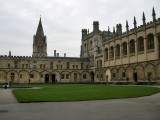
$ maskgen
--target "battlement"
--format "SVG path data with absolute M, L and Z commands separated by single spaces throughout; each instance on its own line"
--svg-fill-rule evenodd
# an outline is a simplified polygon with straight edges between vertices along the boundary
M 43 60 L 57 60 L 66 61 L 64 60 L 68 61 L 66 60 L 75 61 L 87 61 L 90 59 L 86 58 L 72 57 L 56 57 L 52 56 L 42 57 L 38 57 L 24 56 L 12 56 L 2 55 L 1 54 L 0 59 L 11 59 L 11 58 L 16 60 L 16 59 L 20 60 L 18 59 L 27 59 L 25 60 L 29 59 L 27 60 L 31 59 L 30 60 L 34 59 Z
M 117 39 L 121 37 L 126 36 L 130 34 L 134 34 L 136 32 L 144 30 L 154 26 L 160 24 L 160 18 L 157 18 L 156 20 L 156 15 L 154 9 L 154 7 L 152 13 L 153 21 L 150 21 L 146 23 L 146 21 L 144 20 L 146 20 L 144 12 L 143 13 L 142 17 L 143 23 L 142 25 L 137 26 L 136 18 L 134 16 L 134 28 L 130 29 L 129 30 L 128 21 L 126 21 L 126 31 L 124 32 L 122 32 L 122 26 L 121 24 L 117 24 L 116 27 L 116 33 L 114 28 L 113 31 L 113 33 L 112 31 L 111 33 L 108 28 L 108 30 L 109 31 L 105 31 L 106 32 L 110 32 L 110 33 L 110 36 L 108 33 L 108 36 L 106 40 L 104 41 L 109 41 L 115 39 Z M 89 33 L 86 32 L 85 36 L 81 38 L 83 39 L 81 40 L 86 40 L 94 35 L 94 34 L 105 35 L 103 34 L 104 32 L 104 30 L 102 33 L 99 29 L 99 22 L 98 21 L 94 21 L 93 24 L 94 25 L 95 25 L 95 23 L 98 27 L 99 32 L 94 32 L 94 27 L 93 25 L 93 32 Z M 86 28 L 85 30 L 87 30 Z M 107 37 L 107 34 L 106 35 Z

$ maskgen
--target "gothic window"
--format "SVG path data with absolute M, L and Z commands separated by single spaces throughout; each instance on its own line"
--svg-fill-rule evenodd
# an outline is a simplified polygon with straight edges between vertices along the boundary
M 114 49 L 112 45 L 110 48 L 110 58 L 113 58 L 114 56 Z
M 67 62 L 67 69 L 70 69 L 70 64 L 71 63 Z
M 62 74 L 61 79 L 64 79 L 64 76 L 66 75 Z
M 76 65 L 76 69 L 78 69 L 78 65 Z
M 92 41 L 90 41 L 90 48 L 92 48 Z
M 138 52 L 140 52 L 144 51 L 144 38 L 142 36 L 138 38 Z
M 26 64 L 26 68 L 28 68 L 28 64 Z
M 36 68 L 37 64 L 37 62 L 35 61 L 33 61 L 33 68 Z
M 119 57 L 120 55 L 120 45 L 118 43 L 116 46 L 116 57 Z
M 86 74 L 83 74 L 83 79 L 86 79 Z
M 148 50 L 153 49 L 154 49 L 154 35 L 153 34 L 149 34 L 147 37 L 147 48 Z
M 123 55 L 127 55 L 127 43 L 125 41 L 123 44 Z
M 41 78 L 43 78 L 43 74 L 41 74 Z
M 126 76 L 124 71 L 123 73 L 122 71 L 122 77 L 125 77 Z
M 30 74 L 30 78 L 34 78 L 34 74 Z
M 22 74 L 20 74 L 20 78 L 22 78 Z
M 100 68 L 102 68 L 102 60 L 100 60 Z
M 103 74 L 100 74 L 101 78 L 103 78 Z
M 107 49 L 106 47 L 105 52 L 106 59 L 108 59 L 108 47 Z
M 99 68 L 99 61 L 97 61 L 97 68 Z
M 43 52 L 43 46 L 41 44 L 41 52 Z
M 66 74 L 66 79 L 69 79 L 69 74 Z
M 136 41 L 132 40 L 130 42 L 130 54 L 135 53 L 135 42 Z
M 112 77 L 116 77 L 116 74 L 114 73 L 113 72 Z
M 14 61 L 15 68 L 18 68 L 18 61 Z
M 40 64 L 40 69 L 42 69 L 42 64 Z
M 11 76 L 14 76 L 16 74 L 12 73 L 11 72 Z
M 81 69 L 85 68 L 84 67 L 84 64 L 82 62 L 81 64 Z
M 53 62 L 50 62 L 50 69 L 53 69 Z
M 43 52 L 43 45 L 39 45 L 38 48 L 38 52 Z
M 84 44 L 84 48 L 86 51 L 86 44 Z
M 10 68 L 10 64 L 8 64 L 8 68 Z

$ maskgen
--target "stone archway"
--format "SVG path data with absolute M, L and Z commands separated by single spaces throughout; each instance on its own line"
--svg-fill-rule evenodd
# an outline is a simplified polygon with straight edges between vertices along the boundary
M 110 82 L 111 80 L 111 72 L 108 68 L 106 71 L 106 78 L 105 76 L 106 82 Z
M 45 74 L 45 83 L 49 83 L 49 74 Z
M 91 74 L 91 82 L 94 82 L 94 72 L 92 70 L 90 74 Z
M 56 77 L 56 75 L 54 74 L 52 74 L 52 83 L 56 83 L 57 82 Z

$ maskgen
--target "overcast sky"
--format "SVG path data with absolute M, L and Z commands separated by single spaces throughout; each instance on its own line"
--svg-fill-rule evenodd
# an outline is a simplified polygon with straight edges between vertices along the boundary
M 142 24 L 142 14 L 144 10 L 147 22 L 152 20 L 152 9 L 154 5 L 157 19 L 160 17 L 160 0 L 0 0 L 0 55 L 8 55 L 9 50 L 12 50 L 12 55 L 21 56 L 32 56 L 32 52 L 33 50 L 32 46 L 33 42 L 33 36 L 36 32 L 41 14 L 42 22 L 44 33 L 47 37 L 47 48 L 48 56 L 53 56 L 55 50 L 60 53 L 61 57 L 65 52 L 68 57 L 79 57 L 80 53 L 81 37 L 81 29 L 84 28 L 90 29 L 90 33 L 92 31 L 92 27 L 93 21 L 99 21 L 100 25 L 100 30 L 107 30 L 109 25 L 111 30 L 115 25 L 122 22 L 123 31 L 125 31 L 125 23 L 128 19 L 130 29 L 133 28 L 133 19 L 135 15 L 136 17 L 138 26 Z

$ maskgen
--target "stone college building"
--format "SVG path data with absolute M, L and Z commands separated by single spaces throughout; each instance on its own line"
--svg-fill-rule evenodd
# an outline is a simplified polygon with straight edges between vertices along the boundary
M 152 16 L 153 20 L 149 22 L 146 22 L 145 14 L 143 12 L 142 19 L 143 25 L 137 26 L 136 18 L 134 16 L 134 28 L 129 30 L 128 21 L 126 21 L 126 32 L 122 33 L 122 25 L 118 23 L 111 33 L 109 27 L 107 31 L 103 31 L 99 30 L 99 22 L 94 20 L 93 25 L 93 30 L 94 31 L 90 32 L 86 29 L 82 29 L 81 50 L 81 54 L 79 58 L 73 57 L 68 57 L 67 58 L 65 54 L 64 57 L 60 57 L 59 54 L 54 51 L 54 56 L 47 56 L 47 40 L 44 34 L 41 19 L 40 19 L 36 33 L 33 37 L 33 52 L 32 57 L 24 56 L 12 56 L 10 51 L 8 55 L 0 55 L 0 83 L 4 83 L 8 82 L 15 83 L 75 83 L 106 82 L 106 83 L 111 82 L 160 82 L 160 18 L 157 19 L 155 12 L 153 7 Z

